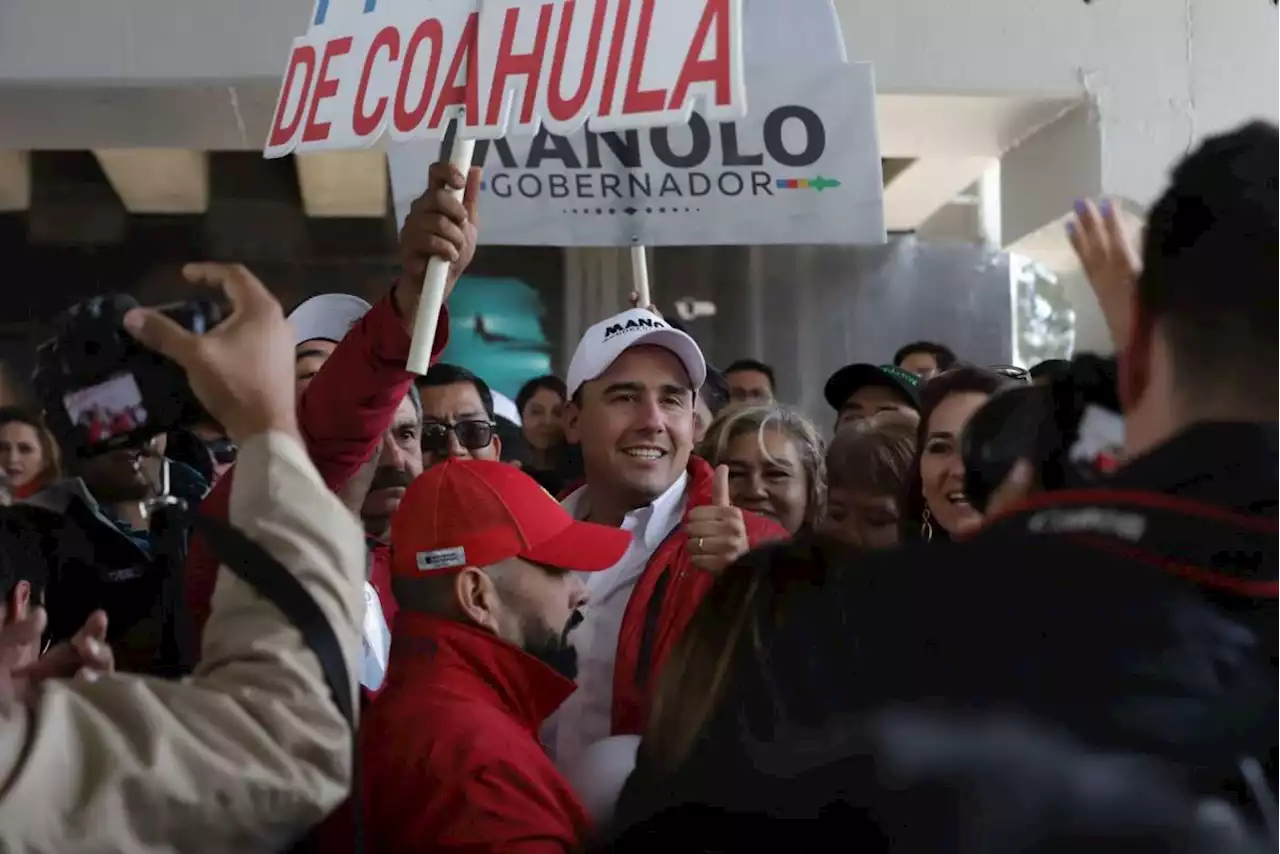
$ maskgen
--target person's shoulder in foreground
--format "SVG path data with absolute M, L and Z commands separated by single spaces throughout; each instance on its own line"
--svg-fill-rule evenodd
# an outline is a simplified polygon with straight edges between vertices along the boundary
M 6 850 L 187 851 L 282 850 L 346 796 L 351 774 L 351 730 L 325 682 L 319 661 L 279 611 L 236 575 L 221 573 L 200 667 L 189 681 L 175 682 L 114 674 L 85 679 L 35 681 L 21 672 L 0 674 L 17 692 L 0 728 L 0 770 L 7 782 L 0 808 L 0 837 Z M 315 601 L 347 655 L 347 671 L 354 674 L 362 605 L 363 543 L 358 524 L 325 487 L 301 446 L 292 405 L 292 347 L 280 306 L 244 268 L 197 264 L 187 269 L 187 277 L 223 285 L 234 306 L 232 316 L 209 335 L 194 337 L 155 312 L 132 311 L 125 324 L 143 343 L 182 364 L 198 397 L 240 444 L 241 472 L 231 494 L 230 522 L 290 572 Z

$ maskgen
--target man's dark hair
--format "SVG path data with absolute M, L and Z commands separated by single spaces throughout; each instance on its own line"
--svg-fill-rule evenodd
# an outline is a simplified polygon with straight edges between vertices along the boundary
M 447 363 L 439 362 L 430 367 L 426 374 L 417 379 L 415 384 L 418 389 L 435 388 L 458 384 L 471 384 L 476 389 L 488 418 L 492 421 L 495 417 L 495 412 L 492 393 L 488 384 L 470 371 L 460 366 Z
M 1217 400 L 1227 399 L 1233 404 L 1246 402 L 1274 418 L 1277 405 L 1277 230 L 1278 226 L 1277 179 L 1278 134 L 1275 125 L 1254 121 L 1231 133 L 1209 138 L 1174 169 L 1169 187 L 1152 208 L 1147 222 L 1137 294 L 1139 310 L 1148 320 L 1160 323 L 1168 337 L 1178 387 Z
M 568 399 L 566 383 L 558 377 L 553 375 L 546 375 L 532 378 L 522 386 L 515 399 L 517 410 L 523 420 L 525 406 L 540 390 L 547 389 L 557 394 L 563 401 Z
M 747 371 L 753 371 L 765 375 L 768 379 L 770 390 L 776 397 L 777 389 L 774 371 L 770 366 L 760 361 L 751 359 L 739 359 L 730 364 L 723 372 L 725 377 L 736 372 Z
M 939 343 L 927 341 L 917 341 L 905 345 L 897 350 L 893 357 L 893 365 L 900 367 L 902 362 L 909 356 L 915 353 L 927 353 L 935 359 L 939 371 L 946 371 L 956 363 L 957 357 L 951 349 Z
M 697 392 L 697 396 L 702 398 L 706 404 L 713 417 L 717 415 L 728 405 L 730 398 L 729 386 L 726 377 L 727 371 L 722 373 L 708 364 L 706 379 L 701 389 Z M 770 375 L 770 384 L 772 389 L 772 379 Z

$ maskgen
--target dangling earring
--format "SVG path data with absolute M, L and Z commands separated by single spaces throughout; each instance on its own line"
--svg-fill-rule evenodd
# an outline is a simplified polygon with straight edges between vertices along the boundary
M 931 513 L 927 506 L 923 511 L 920 532 L 923 540 L 927 542 L 932 540 L 933 529 L 931 523 Z

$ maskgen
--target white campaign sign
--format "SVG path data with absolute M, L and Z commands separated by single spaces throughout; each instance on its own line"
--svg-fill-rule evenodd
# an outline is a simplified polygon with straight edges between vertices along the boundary
M 441 138 L 456 117 L 463 137 L 492 140 L 508 133 L 532 134 L 542 126 L 566 135 L 587 126 L 597 131 L 682 124 L 695 107 L 712 122 L 746 115 L 740 0 L 317 0 L 310 29 L 293 44 L 264 153 L 267 158 L 314 150 L 367 147 L 385 133 L 394 141 Z
M 792 72 L 778 66 L 751 66 L 747 74 L 752 112 L 736 122 L 712 123 L 694 114 L 687 126 L 601 134 L 584 130 L 566 137 L 542 132 L 476 144 L 475 161 L 486 169 L 480 205 L 485 244 L 575 246 L 881 243 L 885 240 L 882 173 L 875 126 L 874 89 L 870 63 L 850 63 Z M 437 158 L 438 145 L 422 143 L 391 147 L 391 177 L 398 221 L 402 221 L 413 199 L 425 188 L 428 164 Z

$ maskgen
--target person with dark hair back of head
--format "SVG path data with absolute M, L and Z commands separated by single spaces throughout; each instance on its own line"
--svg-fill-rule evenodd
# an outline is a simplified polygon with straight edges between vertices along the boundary
M 694 419 L 694 447 L 701 445 L 711 425 L 720 412 L 730 404 L 732 390 L 725 374 L 708 365 L 706 381 L 696 395 Z
M 862 548 L 888 548 L 899 544 L 903 497 L 916 460 L 918 416 L 914 413 L 887 411 L 857 422 L 838 432 L 832 441 L 827 453 L 827 515 L 819 530 L 851 545 Z
M 752 359 L 740 359 L 730 364 L 723 373 L 728 383 L 731 399 L 736 402 L 767 403 L 777 399 L 775 372 L 768 364 Z
M 795 596 L 786 622 L 755 641 L 768 656 L 767 692 L 751 699 L 742 683 L 725 691 L 723 729 L 744 755 L 758 754 L 761 745 L 796 764 L 832 756 L 820 747 L 861 716 L 905 703 L 985 718 L 995 713 L 1019 715 L 1102 756 L 1153 757 L 1183 780 L 1195 800 L 1275 832 L 1277 766 L 1277 470 L 1277 327 L 1278 140 L 1276 128 L 1256 123 L 1206 141 L 1174 170 L 1171 185 L 1151 209 L 1140 276 L 1116 279 L 1129 290 L 1103 304 L 1130 308 L 1128 323 L 1107 325 L 1117 334 L 1118 390 L 1126 456 L 1111 475 L 1097 475 L 1088 488 L 1035 494 L 1041 465 L 1072 466 L 1086 439 L 1108 439 L 1115 422 L 1090 409 L 1081 423 L 1079 441 L 1053 436 L 1038 415 L 1010 424 L 1009 443 L 1026 442 L 1019 434 L 1035 430 L 1036 458 L 1014 465 L 974 531 L 961 511 L 963 495 L 938 476 L 964 470 L 953 444 L 963 436 L 964 407 L 995 391 L 1000 379 L 960 388 L 955 368 L 924 386 L 922 471 L 931 455 L 919 502 L 932 509 L 929 526 L 914 518 L 903 534 L 933 528 L 933 542 L 859 554 L 856 570 Z M 1113 208 L 1083 202 L 1072 225 L 1072 242 L 1093 279 L 1099 269 L 1095 242 L 1123 237 Z M 755 761 L 729 771 L 743 798 L 726 790 L 710 806 L 749 811 L 767 798 L 779 769 Z M 812 816 L 825 809 L 819 800 L 803 804 Z M 1034 395 L 1025 385 L 999 394 Z
M 469 459 L 500 460 L 502 444 L 497 435 L 493 396 L 488 384 L 469 370 L 454 364 L 436 363 L 415 383 L 421 394 L 423 418 L 422 445 L 424 466 L 428 468 L 447 459 Z
M 50 573 L 49 562 L 45 555 L 41 528 L 47 529 L 51 526 L 32 521 L 46 512 L 38 508 L 20 505 L 16 507 L 0 509 L 0 629 L 27 619 L 38 605 L 42 607 Z M 40 640 L 38 637 L 30 643 L 7 654 L 8 664 L 16 669 L 35 662 L 40 653 Z
M 957 361 L 956 355 L 947 346 L 929 341 L 918 341 L 907 344 L 897 350 L 893 358 L 893 364 L 897 367 L 915 374 L 923 380 L 927 380 L 938 374 L 951 368 Z

